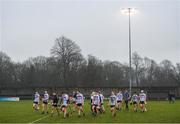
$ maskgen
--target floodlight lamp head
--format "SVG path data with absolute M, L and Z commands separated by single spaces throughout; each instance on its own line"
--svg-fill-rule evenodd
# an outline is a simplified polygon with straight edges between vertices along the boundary
M 121 13 L 124 15 L 136 15 L 138 11 L 137 10 L 136 8 L 123 8 L 122 10 L 121 8 Z

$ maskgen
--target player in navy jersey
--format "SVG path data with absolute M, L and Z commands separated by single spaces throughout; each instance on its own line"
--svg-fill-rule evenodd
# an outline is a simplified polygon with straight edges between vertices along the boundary
M 52 109 L 51 114 L 51 116 L 53 116 L 55 109 L 57 112 L 59 116 L 58 104 L 58 100 L 59 101 L 58 97 L 56 93 L 53 93 L 51 100 Z
M 126 108 L 126 110 L 129 110 L 129 105 L 130 95 L 128 91 L 126 89 L 123 95 L 124 100 Z

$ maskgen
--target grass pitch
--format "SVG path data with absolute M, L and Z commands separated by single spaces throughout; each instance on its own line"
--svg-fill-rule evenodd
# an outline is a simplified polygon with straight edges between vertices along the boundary
M 0 123 L 67 123 L 65 122 L 72 123 L 76 122 L 81 123 L 106 123 L 110 122 L 119 123 L 153 123 L 180 123 L 180 101 L 176 101 L 174 104 L 170 104 L 166 101 L 150 101 L 147 103 L 147 107 L 148 111 L 144 113 L 138 112 L 136 113 L 132 111 L 132 106 L 130 106 L 130 110 L 126 111 L 123 105 L 123 110 L 121 111 L 117 111 L 117 116 L 114 118 L 111 116 L 110 109 L 107 105 L 107 101 L 105 104 L 106 113 L 104 114 L 99 115 L 95 117 L 91 115 L 90 105 L 88 100 L 86 100 L 85 106 L 85 110 L 86 116 L 84 117 L 78 118 L 77 116 L 77 112 L 73 113 L 72 116 L 68 117 L 69 118 L 64 119 L 62 115 L 58 116 L 55 113 L 54 117 L 50 117 L 50 114 L 41 115 L 41 111 L 37 112 L 33 111 L 32 106 L 32 101 L 24 100 L 26 101 L 14 102 L 0 102 Z

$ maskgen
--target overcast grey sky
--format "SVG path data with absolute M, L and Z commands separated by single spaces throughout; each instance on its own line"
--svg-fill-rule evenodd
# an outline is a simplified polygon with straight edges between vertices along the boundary
M 82 50 L 83 55 L 93 54 L 103 60 L 116 60 L 122 62 L 128 62 L 128 17 L 120 13 L 121 8 L 134 7 L 138 9 L 138 13 L 132 17 L 132 51 L 137 51 L 142 57 L 146 56 L 159 62 L 165 59 L 170 59 L 173 63 L 180 62 L 180 0 L 0 0 L 0 43 L 1 47 L 0 48 L 10 56 L 12 60 L 21 62 L 29 57 L 33 57 L 41 55 L 46 56 L 50 56 L 50 50 L 54 43 L 55 38 L 63 35 L 75 41 L 79 45 Z

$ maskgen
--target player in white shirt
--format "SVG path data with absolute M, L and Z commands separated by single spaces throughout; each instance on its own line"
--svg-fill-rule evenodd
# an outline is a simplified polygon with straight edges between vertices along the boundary
M 44 112 L 48 113 L 48 108 L 49 94 L 46 92 L 48 91 L 45 91 L 43 97 L 42 102 L 43 100 L 42 109 L 42 114 L 46 113 Z
M 90 98 L 91 101 L 90 102 L 92 114 L 94 114 L 93 112 L 92 105 L 93 107 L 93 103 L 92 100 L 93 102 L 93 97 L 95 94 L 95 92 L 92 92 Z
M 138 101 L 139 97 L 136 93 L 135 91 L 131 99 L 131 103 L 133 104 L 133 108 L 134 112 L 137 112 L 138 105 Z
M 70 115 L 67 113 L 67 109 L 69 102 L 69 97 L 66 93 L 62 93 L 61 102 L 61 110 L 64 114 L 64 118 L 65 118 Z
M 78 117 L 82 116 L 81 115 L 81 111 L 83 114 L 83 116 L 85 116 L 84 109 L 83 111 L 84 102 L 84 98 L 83 94 L 78 91 L 77 92 L 75 102 L 76 102 L 78 113 Z
M 37 111 L 39 110 L 39 106 L 40 96 L 38 92 L 35 92 L 34 97 L 33 105 L 33 109 Z
M 123 97 L 122 91 L 119 91 L 116 96 L 117 98 L 117 109 L 120 110 L 121 110 L 122 107 Z
M 139 93 L 140 106 L 142 112 L 145 112 L 146 110 L 145 103 L 146 105 L 146 95 L 142 89 L 140 95 Z
M 105 109 L 103 104 L 104 102 L 104 98 L 103 94 L 99 91 L 100 103 L 100 111 L 101 113 L 105 113 Z
M 92 97 L 92 107 L 93 115 L 95 115 L 95 116 L 99 113 L 100 103 L 100 98 L 98 93 L 96 92 L 94 92 L 94 95 Z
M 109 99 L 109 104 L 112 115 L 114 118 L 116 115 L 116 110 L 115 106 L 116 108 L 117 98 L 113 91 L 112 90 L 111 95 Z

